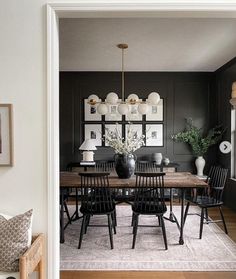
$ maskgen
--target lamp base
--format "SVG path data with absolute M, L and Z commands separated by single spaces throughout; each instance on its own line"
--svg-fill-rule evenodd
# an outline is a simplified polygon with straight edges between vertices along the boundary
M 94 160 L 94 152 L 92 151 L 83 151 L 83 161 L 86 162 L 93 162 Z

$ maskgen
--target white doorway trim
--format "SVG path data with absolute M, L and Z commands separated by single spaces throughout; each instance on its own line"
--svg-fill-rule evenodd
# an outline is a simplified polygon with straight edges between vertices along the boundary
M 47 279 L 59 279 L 59 190 L 59 28 L 58 19 L 65 17 L 67 18 L 82 17 L 92 18 L 97 17 L 190 17 L 213 17 L 236 18 L 236 0 L 221 0 L 215 1 L 209 0 L 199 1 L 195 1 L 167 0 L 162 1 L 154 0 L 122 0 L 118 1 L 106 0 L 78 0 L 72 4 L 66 2 L 47 4 L 47 163 L 48 161 L 47 172 L 48 200 L 48 230 L 47 267 Z

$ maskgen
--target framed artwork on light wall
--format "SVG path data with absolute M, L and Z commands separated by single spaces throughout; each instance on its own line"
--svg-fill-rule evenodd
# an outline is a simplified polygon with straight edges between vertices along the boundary
M 163 113 L 164 115 L 163 104 L 163 99 L 160 99 L 159 103 L 156 105 L 150 105 L 150 108 L 149 113 L 146 114 L 146 121 L 163 121 L 164 118 Z
M 101 115 L 97 112 L 97 108 L 98 104 L 92 105 L 88 104 L 88 99 L 84 99 L 84 120 L 87 121 L 101 121 L 102 119 Z M 99 99 L 99 103 L 101 100 L 102 99 Z
M 85 124 L 84 127 L 84 140 L 87 139 L 93 139 L 95 144 L 95 146 L 101 146 L 102 144 L 102 125 L 100 124 Z
M 146 124 L 145 131 L 146 129 L 146 146 L 163 146 L 163 124 Z
M 122 125 L 120 124 L 105 124 L 105 136 L 107 133 L 107 129 L 108 129 L 113 132 L 117 129 L 118 132 L 121 136 L 122 138 Z M 109 146 L 109 145 L 105 143 L 105 146 Z
M 122 115 L 120 114 L 119 113 L 117 109 L 118 109 L 118 104 L 113 105 L 111 104 L 107 104 L 108 108 L 108 112 L 105 116 L 105 121 L 121 121 L 122 119 Z M 117 101 L 119 102 L 122 100 L 120 99 Z
M 13 132 L 12 125 L 13 127 L 12 120 L 12 105 L 10 104 L 0 104 L 0 166 L 12 166 L 13 164 Z

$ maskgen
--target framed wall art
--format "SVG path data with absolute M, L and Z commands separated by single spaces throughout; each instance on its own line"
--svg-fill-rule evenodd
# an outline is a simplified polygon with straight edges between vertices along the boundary
M 13 130 L 12 125 L 13 127 L 12 118 L 12 105 L 10 104 L 0 104 L 0 166 L 12 166 L 13 164 Z
M 125 137 L 127 137 L 128 131 L 129 127 L 130 128 L 134 135 L 134 137 L 141 137 L 143 133 L 142 128 L 142 124 L 126 124 L 125 127 Z
M 145 131 L 146 129 L 146 146 L 163 146 L 163 124 L 146 124 Z
M 105 124 L 105 136 L 107 133 L 107 129 L 108 129 L 113 132 L 114 131 L 117 129 L 119 134 L 122 138 L 122 125 L 120 124 Z M 109 146 L 109 145 L 105 143 L 105 146 Z
M 120 114 L 119 113 L 117 109 L 118 109 L 118 104 L 113 104 L 115 105 L 109 104 L 107 104 L 108 108 L 108 112 L 105 116 L 105 121 L 122 121 L 122 115 Z M 120 99 L 119 98 L 118 103 L 122 100 Z
M 92 105 L 88 104 L 88 99 L 84 99 L 84 120 L 87 121 L 101 121 L 102 119 L 101 115 L 97 112 L 97 108 L 98 104 Z M 102 99 L 99 99 L 99 103 L 101 100 Z
M 160 99 L 159 103 L 156 105 L 150 105 L 150 109 L 148 113 L 146 115 L 146 121 L 163 121 L 164 115 L 163 117 L 164 112 L 163 107 L 163 99 Z
M 102 125 L 100 124 L 85 124 L 84 127 L 84 140 L 87 139 L 93 139 L 95 144 L 95 146 L 101 146 L 102 144 Z
M 142 121 L 143 116 L 138 111 L 138 104 L 133 104 L 135 105 L 128 105 L 129 107 L 129 112 L 126 114 L 125 119 L 127 121 Z

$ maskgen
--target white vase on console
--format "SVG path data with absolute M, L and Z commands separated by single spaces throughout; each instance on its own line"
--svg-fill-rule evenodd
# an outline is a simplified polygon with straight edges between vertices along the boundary
M 202 176 L 204 175 L 203 172 L 205 165 L 205 158 L 204 160 L 203 156 L 198 156 L 196 160 L 195 159 L 195 163 L 197 170 L 197 174 L 198 176 Z
M 156 164 L 160 165 L 162 162 L 162 153 L 154 153 L 153 158 L 156 163 Z

